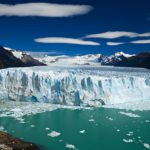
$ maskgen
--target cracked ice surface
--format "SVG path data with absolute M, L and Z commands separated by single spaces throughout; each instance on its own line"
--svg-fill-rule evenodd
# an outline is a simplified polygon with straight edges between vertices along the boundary
M 52 66 L 50 67 L 41 67 L 19 68 L 12 68 L 0 70 L 0 100 L 26 101 L 31 102 L 37 102 L 57 104 L 70 105 L 95 106 L 99 106 L 102 104 L 116 104 L 130 102 L 135 102 L 143 100 L 148 101 L 150 100 L 150 71 L 146 69 L 125 68 L 103 67 L 92 67 L 87 66 L 81 67 L 74 66 L 58 67 Z M 19 111 L 20 110 L 14 110 Z

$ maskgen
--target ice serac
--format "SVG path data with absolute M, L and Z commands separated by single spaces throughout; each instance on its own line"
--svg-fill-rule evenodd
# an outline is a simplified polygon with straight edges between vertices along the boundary
M 67 68 L 63 67 L 57 67 L 57 69 L 54 67 L 42 67 L 20 68 L 16 68 L 6 69 L 0 70 L 0 100 L 28 101 L 37 102 L 41 102 L 58 104 L 71 105 L 98 106 L 102 104 L 112 104 L 128 102 L 133 101 L 150 100 L 150 71 L 143 69 L 120 68 L 102 67 L 86 67 L 71 67 Z

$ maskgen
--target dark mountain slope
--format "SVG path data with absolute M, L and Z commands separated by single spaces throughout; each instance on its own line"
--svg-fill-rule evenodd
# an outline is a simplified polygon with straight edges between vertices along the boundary
M 40 62 L 29 55 L 27 54 L 22 54 L 22 58 L 21 59 L 23 63 L 25 63 L 26 66 L 45 66 L 45 64 L 41 62 Z
M 23 54 L 21 59 L 18 58 L 14 56 L 12 52 L 11 51 L 4 48 L 5 47 L 0 46 L 0 69 L 2 69 L 12 67 L 23 67 L 38 66 L 45 66 L 45 64 L 40 62 L 37 60 L 33 58 L 29 55 L 25 54 Z
M 127 58 L 124 60 L 120 61 L 114 65 L 116 66 L 131 67 L 137 67 L 150 69 L 150 52 L 144 52 L 139 54 L 138 54 L 134 56 Z
M 9 51 L 5 49 L 1 46 L 0 47 L 0 69 L 11 67 L 22 67 L 26 65 L 21 61 L 21 60 L 17 58 Z

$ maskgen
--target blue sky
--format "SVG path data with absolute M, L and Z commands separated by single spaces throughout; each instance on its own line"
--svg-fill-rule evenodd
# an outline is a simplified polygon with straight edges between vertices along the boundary
M 36 0 L 29 1 L 31 0 L 0 0 L 0 45 L 10 47 L 15 49 L 32 51 L 39 52 L 47 52 L 50 54 L 55 54 L 80 55 L 90 53 L 100 53 L 104 54 L 109 55 L 117 51 L 123 51 L 129 53 L 138 53 L 144 51 L 150 51 L 150 10 L 149 8 L 150 4 L 150 0 L 110 0 L 44 0 L 40 1 Z

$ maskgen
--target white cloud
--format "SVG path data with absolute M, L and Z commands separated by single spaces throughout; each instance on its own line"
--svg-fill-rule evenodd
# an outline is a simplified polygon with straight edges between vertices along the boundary
M 110 46 L 116 46 L 124 44 L 123 42 L 107 42 L 106 44 Z
M 85 38 L 100 38 L 109 39 L 113 39 L 123 37 L 135 38 L 136 37 L 150 37 L 150 32 L 140 34 L 138 33 L 133 32 L 121 31 L 110 31 L 106 32 L 97 34 L 93 34 L 85 36 Z
M 150 32 L 146 32 L 148 33 L 138 34 L 138 37 L 150 37 Z
M 87 35 L 85 38 L 100 38 L 113 39 L 121 37 L 134 37 L 138 34 L 133 32 L 119 31 L 109 31 L 107 32 L 96 34 Z
M 93 8 L 92 6 L 88 5 L 79 5 L 61 4 L 43 3 L 25 3 L 23 4 L 10 5 L 6 4 L 0 4 L 0 16 L 32 16 L 49 17 L 68 17 L 77 15 L 81 15 L 89 13 Z
M 150 44 L 150 40 L 135 40 L 137 41 L 133 41 L 130 43 L 137 44 Z
M 61 37 L 47 37 L 45 38 L 39 38 L 35 39 L 35 42 L 44 43 L 58 43 L 62 44 L 60 43 L 65 44 L 70 44 L 85 45 L 91 45 L 96 46 L 101 44 L 96 42 L 91 41 L 87 41 L 80 39 L 69 38 Z

